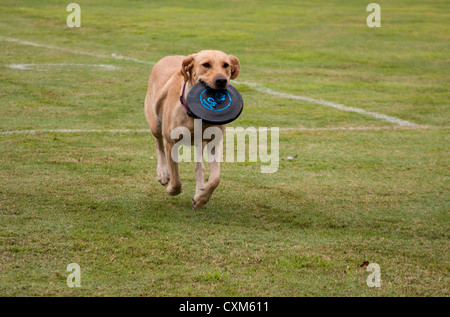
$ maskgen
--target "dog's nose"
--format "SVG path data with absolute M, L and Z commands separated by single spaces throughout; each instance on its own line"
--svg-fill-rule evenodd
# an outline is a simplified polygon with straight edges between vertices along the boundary
M 228 81 L 226 77 L 222 76 L 219 76 L 215 78 L 215 84 L 216 88 L 225 88 L 227 84 Z

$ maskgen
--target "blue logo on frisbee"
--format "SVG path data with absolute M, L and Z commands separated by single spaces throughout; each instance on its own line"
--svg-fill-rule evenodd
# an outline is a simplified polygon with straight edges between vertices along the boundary
M 228 108 L 231 104 L 231 98 L 229 94 L 226 90 L 217 92 L 216 93 L 212 92 L 210 92 L 210 88 L 206 88 L 200 95 L 200 101 L 203 106 L 207 109 L 213 111 L 222 111 Z

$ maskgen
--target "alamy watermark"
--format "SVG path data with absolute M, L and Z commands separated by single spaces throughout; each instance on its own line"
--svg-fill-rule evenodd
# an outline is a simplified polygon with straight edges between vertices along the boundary
M 72 12 L 72 13 L 68 15 L 66 22 L 68 27 L 80 27 L 81 25 L 81 9 L 79 4 L 75 3 L 71 3 L 67 6 L 66 11 L 68 12 Z
M 71 272 L 72 273 L 68 275 L 66 282 L 67 282 L 67 286 L 71 288 L 76 287 L 81 287 L 81 269 L 79 264 L 75 263 L 71 263 L 66 267 L 67 272 Z
M 367 267 L 366 271 L 371 272 L 372 272 L 367 278 L 366 282 L 367 286 L 372 287 L 370 288 L 377 287 L 381 287 L 381 269 L 378 263 L 370 263 Z
M 174 162 L 199 162 L 203 160 L 203 153 L 202 140 L 211 140 L 205 148 L 207 160 L 209 162 L 245 162 L 248 155 L 248 162 L 261 162 L 261 173 L 274 173 L 278 170 L 279 164 L 279 127 L 260 127 L 257 129 L 253 127 L 244 128 L 240 127 L 228 127 L 225 131 L 225 135 L 219 127 L 215 126 L 208 127 L 203 131 L 201 119 L 194 119 L 194 136 L 187 127 L 178 127 L 172 130 L 171 137 L 174 140 L 178 140 L 172 148 L 171 157 Z M 222 145 L 225 138 L 225 161 Z M 194 159 L 191 151 L 192 139 L 194 147 Z M 269 130 L 270 132 L 270 143 L 269 140 Z M 248 148 L 246 141 L 248 138 Z
M 366 11 L 369 12 L 373 12 L 368 15 L 368 16 L 366 20 L 367 26 L 372 28 L 373 27 L 381 27 L 381 8 L 379 4 L 375 3 L 372 3 L 367 6 Z

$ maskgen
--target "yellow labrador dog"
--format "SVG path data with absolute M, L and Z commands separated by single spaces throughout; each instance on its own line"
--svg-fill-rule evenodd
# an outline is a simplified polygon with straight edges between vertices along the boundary
M 214 89 L 226 88 L 229 84 L 231 79 L 235 79 L 239 75 L 240 69 L 239 59 L 232 55 L 228 55 L 221 51 L 211 50 L 205 50 L 188 56 L 167 56 L 160 60 L 153 68 L 148 83 L 148 89 L 145 100 L 145 114 L 152 133 L 156 139 L 157 167 L 157 179 L 164 186 L 168 184 L 166 191 L 171 196 L 180 194 L 182 189 L 177 162 L 173 160 L 171 153 L 174 145 L 178 140 L 171 139 L 172 131 L 178 127 L 186 127 L 194 136 L 194 119 L 188 115 L 186 109 L 180 101 L 184 83 L 186 83 L 183 97 L 185 101 L 190 89 L 200 81 Z M 220 178 L 220 160 L 209 161 L 210 177 L 205 184 L 203 160 L 201 158 L 196 164 L 195 172 L 196 188 L 192 203 L 194 209 L 198 209 L 208 202 L 213 192 L 219 184 Z M 218 143 L 220 147 L 215 149 L 216 153 L 222 153 L 222 138 Z M 209 141 L 202 138 L 202 150 Z M 202 136 L 208 125 L 202 124 Z M 224 132 L 225 128 L 222 124 L 219 128 Z

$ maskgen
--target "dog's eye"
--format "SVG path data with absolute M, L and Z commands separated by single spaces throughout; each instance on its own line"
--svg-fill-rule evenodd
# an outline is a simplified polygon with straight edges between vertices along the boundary
M 228 68 L 229 66 L 229 64 L 225 63 L 223 65 L 224 68 Z
M 205 63 L 201 65 L 205 67 L 205 68 L 209 68 L 212 66 L 208 63 Z

